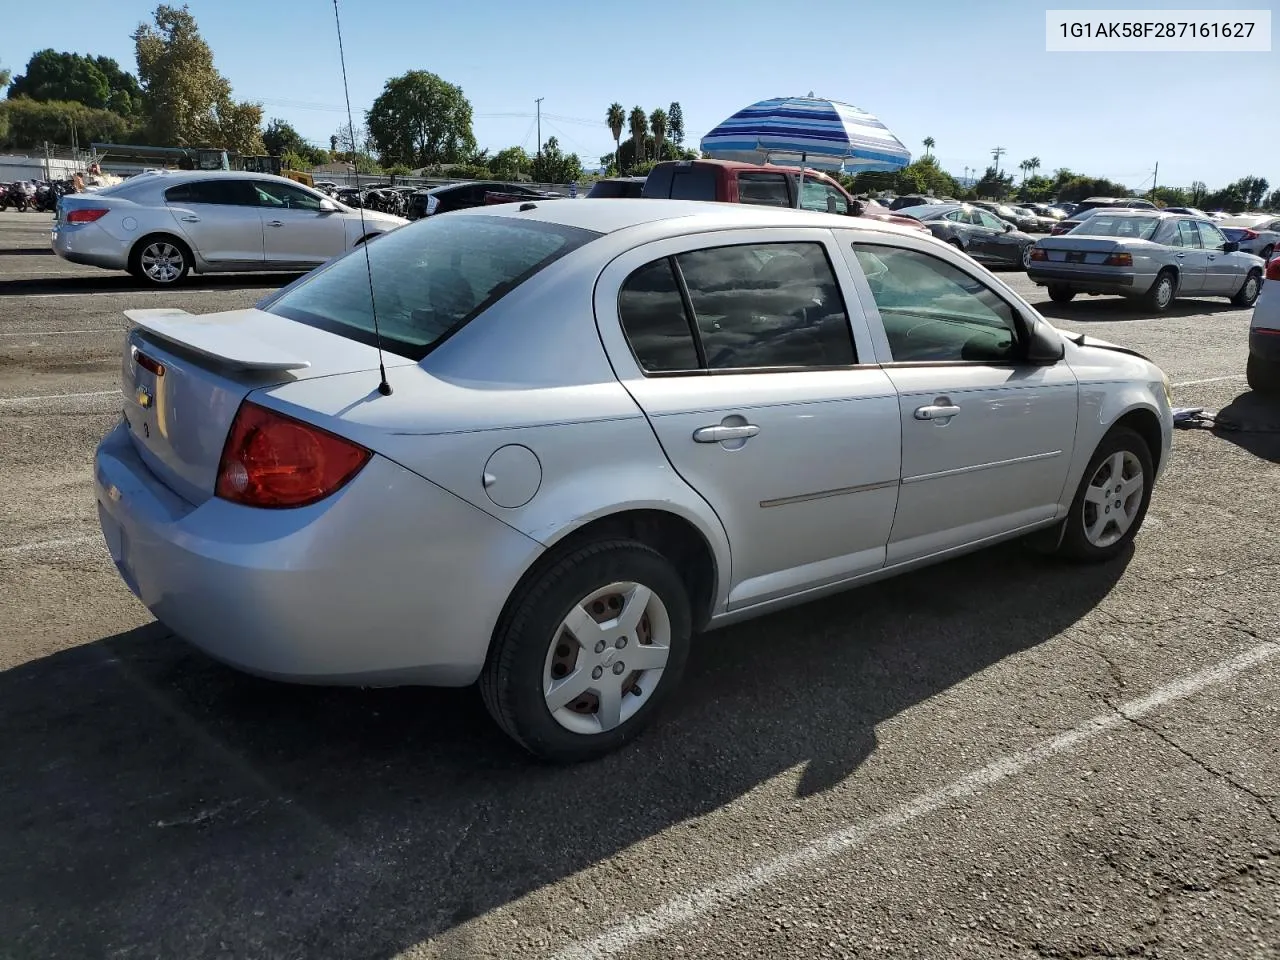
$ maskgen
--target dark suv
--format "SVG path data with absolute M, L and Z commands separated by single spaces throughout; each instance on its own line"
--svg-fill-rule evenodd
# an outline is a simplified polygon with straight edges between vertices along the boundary
M 486 195 L 490 193 L 509 195 L 511 200 L 522 199 L 546 199 L 546 194 L 517 183 L 482 181 L 445 185 L 414 193 L 410 198 L 406 214 L 407 219 L 413 220 L 454 210 L 486 206 Z
M 598 180 L 586 194 L 586 198 L 638 198 L 643 196 L 643 188 L 647 178 L 641 176 L 614 177 Z

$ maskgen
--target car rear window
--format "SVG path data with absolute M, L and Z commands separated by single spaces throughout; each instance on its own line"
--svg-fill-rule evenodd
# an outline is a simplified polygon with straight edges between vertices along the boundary
M 643 181 L 612 181 L 602 180 L 593 185 L 587 194 L 587 198 L 619 198 L 623 197 L 638 198 L 642 196 Z
M 1130 239 L 1150 240 L 1160 225 L 1161 220 L 1157 217 L 1116 216 L 1104 213 L 1100 213 L 1088 218 L 1070 232 L 1074 234 L 1093 236 L 1103 236 Z
M 269 312 L 368 344 L 375 345 L 372 304 L 376 303 L 378 324 L 384 349 L 417 360 L 462 326 L 557 259 L 601 235 L 597 232 L 550 223 L 493 216 L 451 216 L 421 220 L 381 236 L 285 289 L 264 307 Z

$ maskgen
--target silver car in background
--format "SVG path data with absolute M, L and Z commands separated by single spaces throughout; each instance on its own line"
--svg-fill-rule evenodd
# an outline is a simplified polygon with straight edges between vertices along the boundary
M 404 218 L 370 210 L 358 211 L 303 185 L 283 177 L 243 172 L 163 172 L 137 175 L 117 185 L 92 193 L 71 194 L 60 198 L 52 234 L 53 252 L 68 261 L 114 270 L 127 270 L 144 283 L 165 288 L 178 283 L 192 271 L 199 273 L 267 271 L 292 272 L 309 270 L 369 239 L 409 222 Z
M 1241 251 L 1257 255 L 1267 262 L 1280 246 L 1280 216 L 1273 214 L 1235 216 L 1217 221 L 1217 225 L 1228 238 L 1237 242 Z
M 1166 311 L 1178 296 L 1224 296 L 1241 308 L 1251 307 L 1258 296 L 1263 278 L 1264 261 L 1259 257 L 1241 252 L 1213 223 L 1197 217 L 1144 210 L 1101 210 L 1095 211 L 1067 234 L 1038 239 L 1030 254 L 1028 278 L 1046 287 L 1052 301 L 1066 304 L 1078 294 L 1115 294 L 1140 300 L 1156 313 Z

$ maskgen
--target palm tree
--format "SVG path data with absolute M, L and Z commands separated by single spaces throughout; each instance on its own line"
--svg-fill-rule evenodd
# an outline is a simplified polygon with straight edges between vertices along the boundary
M 922 142 L 926 150 L 926 158 L 930 157 L 930 152 L 935 145 L 935 141 L 933 137 L 927 135 Z
M 616 101 L 607 109 L 607 122 L 615 141 L 615 163 L 618 167 L 618 171 L 620 174 L 620 138 L 626 119 L 626 114 L 622 105 Z
M 1037 156 L 1033 156 L 1028 162 L 1033 175 L 1037 174 L 1038 170 L 1041 166 L 1041 159 Z
M 632 137 L 635 150 L 633 163 L 637 166 L 644 162 L 644 142 L 648 127 L 648 120 L 644 110 L 639 106 L 634 106 L 629 115 L 629 129 Z
M 662 150 L 667 130 L 668 116 L 662 108 L 656 108 L 650 116 L 649 122 L 655 141 L 655 161 L 660 161 L 662 157 Z
M 1031 160 L 1024 160 L 1020 162 L 1019 167 L 1022 170 L 1023 182 L 1025 184 L 1027 178 L 1028 172 L 1031 168 Z

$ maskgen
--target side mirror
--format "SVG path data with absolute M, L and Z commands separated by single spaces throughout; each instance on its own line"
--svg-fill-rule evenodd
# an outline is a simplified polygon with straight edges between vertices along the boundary
M 335 202 L 327 198 L 322 198 L 319 205 L 319 211 L 322 213 L 332 213 L 339 212 L 340 208 Z
M 1062 335 L 1047 324 L 1037 321 L 1027 321 L 1029 339 L 1026 355 L 1027 362 L 1036 365 L 1051 365 L 1063 359 L 1065 355 L 1065 344 Z
M 848 212 L 848 215 L 855 216 L 862 216 L 865 211 L 866 207 L 865 203 L 860 200 L 853 200 L 850 204 Z
M 1229 240 L 1225 243 L 1224 250 L 1225 253 L 1231 253 L 1239 251 L 1239 242 Z
M 1012 232 L 1015 228 L 1014 224 L 1010 223 L 1006 221 L 1004 224 L 1004 232 L 1007 233 Z

